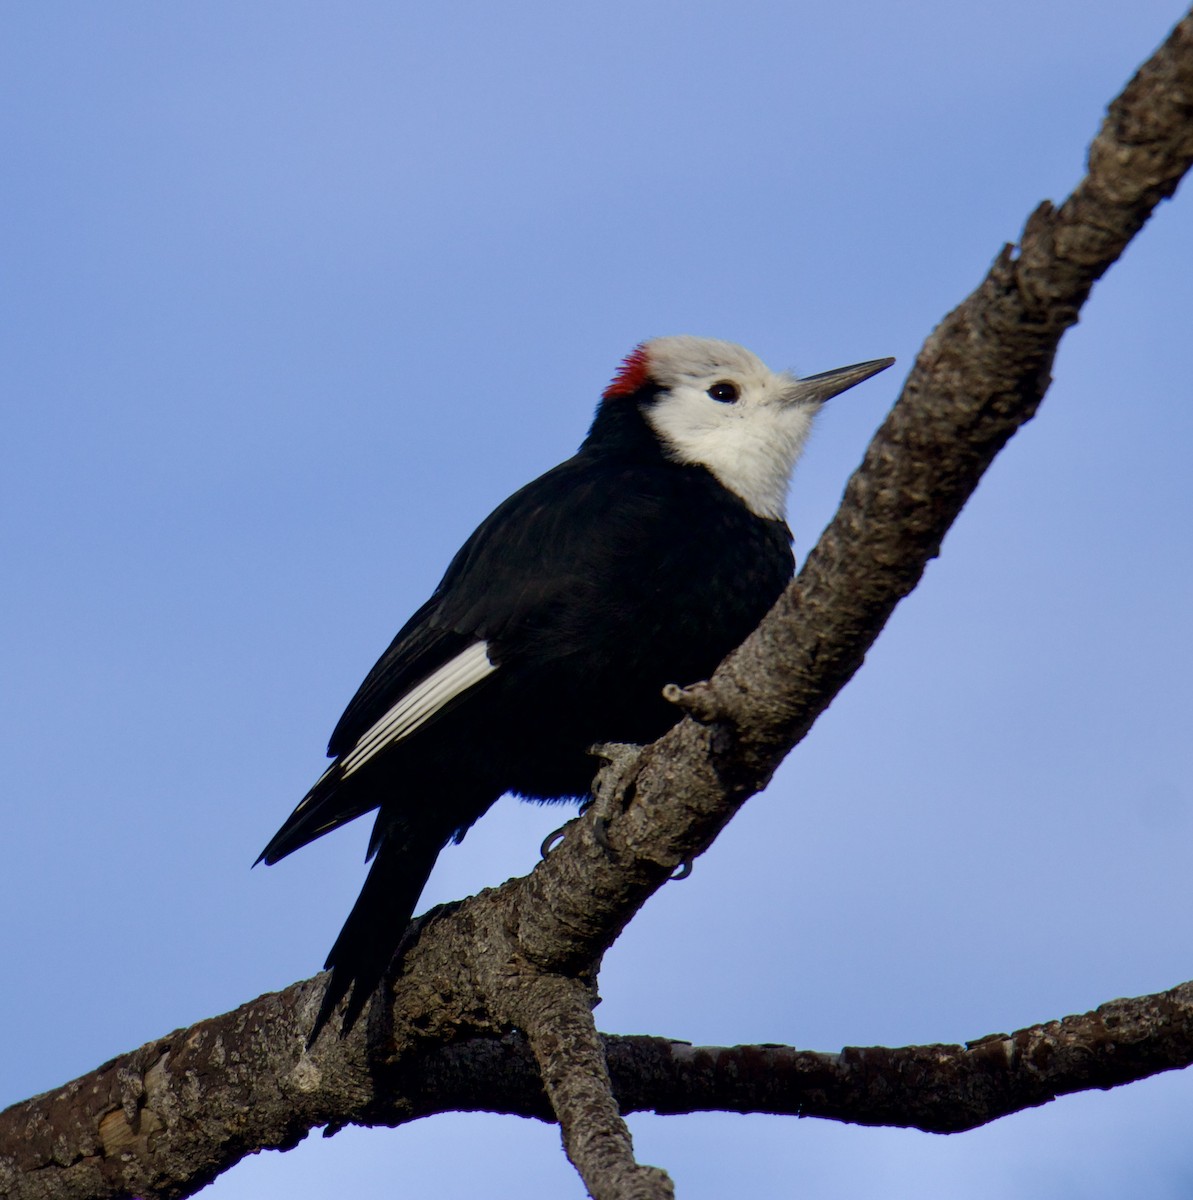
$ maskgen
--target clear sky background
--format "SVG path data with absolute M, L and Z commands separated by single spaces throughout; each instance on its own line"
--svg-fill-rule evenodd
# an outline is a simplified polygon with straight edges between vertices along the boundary
M 797 475 L 790 514 L 801 559 L 826 522 L 926 333 L 972 288 L 1038 201 L 1068 194 L 1107 103 L 1183 12 L 1176 0 L 791 4 L 757 0 L 580 4 L 40 3 L 0 12 L 3 467 L 0 730 L 5 750 L 0 1105 L 48 1089 L 154 1037 L 316 972 L 363 879 L 363 823 L 266 870 L 248 865 L 321 769 L 327 736 L 357 683 L 475 525 L 507 493 L 572 452 L 618 359 L 643 337 L 682 332 L 730 338 L 805 374 L 889 354 L 899 366 L 828 407 Z M 1193 978 L 1191 546 L 1193 195 L 1167 203 L 1097 290 L 1061 350 L 1041 414 L 1006 449 L 848 690 L 683 883 L 663 888 L 607 957 L 599 1025 L 713 1043 L 772 1041 L 814 1048 L 974 1039 Z M 1064 1100 L 953 1138 L 756 1116 L 632 1117 L 639 1157 L 670 1169 L 683 1197 L 1187 1197 L 1193 1187 L 1192 1074 Z M 203 1193 L 207 1200 L 385 1195 L 582 1197 L 553 1127 L 507 1118 L 457 1115 L 390 1131 L 353 1130 L 245 1161 Z M 436 868 L 425 902 L 456 898 L 530 868 L 560 813 L 505 801 Z

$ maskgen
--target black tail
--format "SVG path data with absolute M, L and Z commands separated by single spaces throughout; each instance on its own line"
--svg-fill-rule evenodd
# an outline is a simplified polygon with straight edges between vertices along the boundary
M 384 975 L 402 938 L 442 846 L 442 840 L 419 840 L 391 835 L 383 837 L 361 892 L 331 950 L 324 966 L 333 971 L 307 1044 L 311 1046 L 341 1000 L 351 991 L 340 1034 L 346 1037 Z

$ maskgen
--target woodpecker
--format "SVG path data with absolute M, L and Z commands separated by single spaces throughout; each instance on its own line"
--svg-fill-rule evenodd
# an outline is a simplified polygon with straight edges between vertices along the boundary
M 643 342 L 627 356 L 605 391 L 577 454 L 510 496 L 467 538 L 428 601 L 406 622 L 356 692 L 329 739 L 331 763 L 257 859 L 272 864 L 331 830 L 376 809 L 366 882 L 325 963 L 332 973 L 310 1039 L 312 1043 L 345 995 L 344 1034 L 353 1026 L 397 949 L 440 850 L 456 841 L 506 792 L 537 801 L 586 798 L 595 769 L 594 744 L 652 742 L 683 716 L 662 694 L 666 685 L 701 681 L 755 628 L 792 576 L 795 563 L 785 509 L 790 476 L 822 403 L 891 365 L 889 357 L 802 378 L 769 370 L 754 354 L 731 342 L 675 335 Z

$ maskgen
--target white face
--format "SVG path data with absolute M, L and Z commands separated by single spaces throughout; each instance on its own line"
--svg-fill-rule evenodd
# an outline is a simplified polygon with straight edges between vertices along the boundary
M 650 377 L 662 387 L 656 400 L 644 413 L 670 456 L 683 463 L 705 466 L 725 487 L 737 494 L 756 515 L 783 520 L 790 476 L 804 446 L 820 402 L 799 398 L 798 380 L 789 373 L 774 373 L 753 354 L 734 343 L 687 336 L 659 338 L 646 343 Z

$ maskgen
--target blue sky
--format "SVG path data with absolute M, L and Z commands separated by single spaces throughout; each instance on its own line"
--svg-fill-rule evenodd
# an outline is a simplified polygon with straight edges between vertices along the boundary
M 776 366 L 811 372 L 889 354 L 899 366 L 828 407 L 797 475 L 790 516 L 802 558 L 824 525 L 925 334 L 973 286 L 1037 201 L 1069 192 L 1106 103 L 1182 14 L 1178 3 L 789 4 L 276 4 L 9 5 L 0 16 L 0 116 L 6 165 L 0 252 L 4 414 L 0 706 L 7 775 L 0 1105 L 55 1086 L 118 1052 L 316 971 L 363 878 L 364 826 L 328 838 L 273 870 L 247 867 L 320 769 L 327 736 L 355 686 L 474 525 L 508 492 L 572 452 L 617 361 L 640 338 L 682 331 L 740 340 Z M 662 890 L 606 959 L 602 1028 L 716 1042 L 777 1041 L 813 1048 L 973 1039 L 1192 977 L 1190 542 L 1188 324 L 1193 301 L 1193 208 L 1178 194 L 1112 270 L 1063 344 L 1043 410 L 1000 458 L 850 688 L 684 882 Z M 1187 1196 L 1193 1175 L 1187 1132 L 1193 1077 L 1175 1073 L 1117 1092 L 1071 1098 L 956 1138 L 758 1117 L 633 1118 L 640 1158 L 669 1168 L 684 1197 L 1036 1197 Z M 212 1200 L 378 1194 L 396 1185 L 442 1197 L 582 1196 L 552 1127 L 475 1115 L 341 1135 L 246 1161 L 203 1193 Z M 438 866 L 425 901 L 455 898 L 529 868 L 559 814 L 505 801 Z

